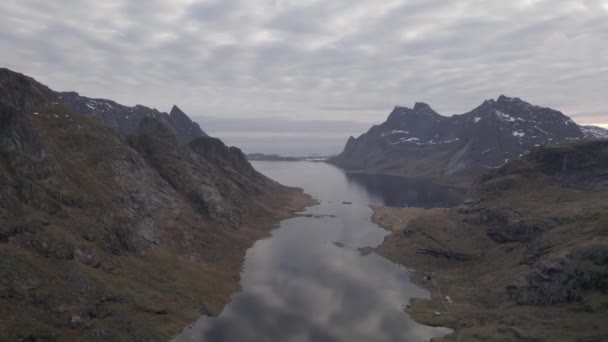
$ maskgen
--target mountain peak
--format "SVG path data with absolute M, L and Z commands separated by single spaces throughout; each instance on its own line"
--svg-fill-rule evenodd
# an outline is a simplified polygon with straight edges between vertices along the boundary
M 24 110 L 49 101 L 56 99 L 56 94 L 49 88 L 30 77 L 20 73 L 15 72 L 5 68 L 0 68 L 0 103 L 20 110 Z
M 427 103 L 421 102 L 416 102 L 413 109 L 416 111 L 421 110 L 431 109 L 431 108 Z
M 521 98 L 515 97 L 509 97 L 501 94 L 498 98 L 496 102 L 500 103 L 509 102 L 525 102 L 520 99 Z
M 432 109 L 429 104 L 422 102 L 416 102 L 414 106 L 413 111 L 415 112 L 433 117 L 440 116 L 437 112 Z
M 170 115 L 186 115 L 178 106 L 174 104 L 172 107 L 171 112 L 170 110 Z
M 561 143 L 585 138 L 579 126 L 561 112 L 551 109 L 532 105 L 519 99 L 502 95 L 496 100 L 486 100 L 478 107 L 464 114 L 447 117 L 436 114 L 426 103 L 416 103 L 413 109 L 397 107 L 382 124 L 373 128 L 355 140 L 350 139 L 343 153 L 330 161 L 349 170 L 364 170 L 371 167 L 375 170 L 391 170 L 388 172 L 414 177 L 427 177 L 431 172 L 438 178 L 456 175 L 466 178 L 481 174 L 487 170 L 501 166 L 508 160 L 514 159 L 540 145 Z M 590 128 L 585 131 L 587 136 L 600 138 L 602 131 Z
M 116 131 L 123 137 L 138 133 L 140 129 L 140 123 L 146 118 L 154 118 L 158 120 L 168 127 L 170 132 L 175 135 L 180 142 L 186 143 L 198 137 L 207 135 L 201 129 L 199 125 L 191 120 L 176 104 L 172 108 L 170 114 L 138 104 L 132 107 L 122 105 L 110 100 L 98 99 L 94 99 L 80 96 L 75 92 L 64 92 L 60 94 L 61 96 L 61 102 L 67 107 L 78 113 L 101 117 L 104 122 L 110 127 Z
M 177 136 L 180 141 L 184 142 L 188 142 L 196 138 L 207 135 L 200 127 L 197 123 L 191 120 L 191 118 L 176 105 L 173 105 L 169 115 L 171 124 L 177 131 Z

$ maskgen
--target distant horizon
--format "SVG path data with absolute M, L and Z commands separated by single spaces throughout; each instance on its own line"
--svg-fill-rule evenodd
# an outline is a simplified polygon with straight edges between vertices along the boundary
M 110 2 L 21 0 L 0 2 L 0 49 L 4 50 L 0 65 L 28 75 L 56 90 L 74 90 L 86 96 L 109 99 L 131 106 L 138 103 L 165 111 L 175 104 L 204 127 L 213 117 L 244 122 L 257 129 L 239 131 L 252 137 L 238 139 L 236 130 L 206 128 L 213 134 L 248 151 L 291 153 L 315 152 L 326 153 L 340 150 L 349 136 L 362 134 L 373 124 L 383 122 L 394 105 L 412 105 L 417 101 L 430 103 L 438 113 L 462 113 L 499 94 L 520 97 L 531 103 L 561 111 L 580 124 L 591 124 L 608 127 L 608 100 L 605 89 L 608 82 L 608 69 L 604 56 L 608 55 L 608 4 L 604 1 L 538 1 L 534 0 L 492 1 L 365 0 L 300 1 L 236 0 L 114 0 Z M 252 124 L 270 117 L 284 122 L 299 121 L 273 130 Z M 263 142 L 263 135 L 273 132 L 283 134 L 294 133 L 294 142 L 275 136 Z M 321 121 L 332 121 L 332 131 L 326 130 L 318 139 L 315 134 Z M 306 129 L 292 126 L 306 121 Z M 344 136 L 329 138 L 328 132 Z
M 126 106 L 140 105 L 153 108 L 168 113 L 173 105 L 180 108 L 209 135 L 219 138 L 228 146 L 235 146 L 247 154 L 258 153 L 291 157 L 303 157 L 316 154 L 325 156 L 336 155 L 342 152 L 347 140 L 350 136 L 357 137 L 366 132 L 374 125 L 381 124 L 396 106 L 413 108 L 416 101 L 408 105 L 398 104 L 386 107 L 385 114 L 377 114 L 378 120 L 336 120 L 331 118 L 311 120 L 307 119 L 266 116 L 254 117 L 238 117 L 200 116 L 194 115 L 184 108 L 176 101 L 167 109 L 158 109 L 143 103 L 132 105 L 122 103 L 110 98 L 104 98 Z M 600 112 L 570 114 L 557 108 L 550 108 L 559 111 L 571 118 L 578 124 L 583 126 L 590 125 L 608 129 L 608 113 Z M 501 95 L 509 97 L 518 97 L 524 101 L 529 102 L 526 97 L 516 96 L 509 94 L 500 94 L 491 98 L 479 99 L 477 106 L 461 111 L 452 111 L 447 115 L 435 109 L 432 102 L 425 102 L 439 114 L 445 117 L 466 113 L 487 100 L 496 99 Z M 75 92 L 83 96 L 94 99 L 104 99 L 103 97 L 82 93 L 76 89 L 59 91 L 64 92 Z M 340 107 L 331 109 L 346 112 L 351 111 L 356 112 L 357 108 Z M 30 76 L 25 72 L 18 70 L 12 70 Z M 603 121 L 593 121 L 600 117 Z M 584 122 L 580 122 L 577 118 L 582 118 Z M 530 104 L 546 107 L 535 103 Z M 380 113 L 381 109 L 374 112 Z
M 374 125 L 381 124 L 396 106 L 412 108 L 416 102 L 409 105 L 396 104 L 387 109 L 381 121 L 356 121 L 325 119 L 312 120 L 275 117 L 268 116 L 260 117 L 237 117 L 225 118 L 214 116 L 196 116 L 183 109 L 178 102 L 170 106 L 178 106 L 209 135 L 219 138 L 228 145 L 237 147 L 247 154 L 258 153 L 294 157 L 301 157 L 315 154 L 324 155 L 334 155 L 339 154 L 350 136 L 358 137 Z M 593 121 L 589 122 L 579 122 L 576 117 L 582 117 L 586 121 L 593 120 L 600 117 L 608 121 L 608 113 L 599 112 L 571 114 L 564 112 L 558 108 L 550 108 L 559 111 L 571 118 L 578 124 L 584 126 L 595 126 L 608 129 L 608 122 L 601 121 L 597 123 Z M 454 111 L 447 115 L 436 110 L 438 114 L 447 117 L 463 114 L 474 108 L 464 111 Z M 323 130 L 323 134 L 319 135 L 319 129 L 330 123 L 334 131 Z M 95 99 L 101 99 L 101 97 L 82 94 L 77 90 L 62 90 L 68 92 L 73 91 L 83 96 Z M 275 125 L 277 129 L 266 131 L 261 130 L 270 125 Z M 484 101 L 492 99 L 496 100 L 500 95 L 491 98 L 479 99 L 479 105 Z M 162 112 L 169 112 L 170 110 L 154 108 Z M 347 111 L 357 109 L 341 108 L 340 110 Z M 510 97 L 519 97 L 508 94 L 500 94 Z M 528 102 L 525 97 L 518 96 L 524 101 Z M 428 103 L 435 110 L 433 102 Z M 142 103 L 138 103 L 136 105 L 148 106 Z M 253 133 L 251 130 L 252 126 L 256 128 Z M 302 131 L 302 125 L 307 129 Z
M 329 120 L 318 120 L 312 121 L 295 119 L 291 120 L 270 117 L 252 118 L 238 118 L 224 119 L 216 117 L 191 117 L 209 134 L 223 140 L 226 144 L 238 147 L 246 154 L 257 153 L 290 157 L 302 157 L 315 154 L 328 156 L 341 153 L 347 140 L 350 136 L 357 137 L 366 132 L 374 125 L 380 124 L 385 121 L 392 109 L 388 109 L 382 121 L 356 122 Z M 280 121 L 279 129 L 263 132 L 259 127 L 253 132 L 242 128 L 262 126 L 266 123 Z M 576 117 L 562 112 L 566 116 L 570 117 L 578 124 L 582 126 L 595 126 L 608 129 L 608 123 L 592 123 L 578 122 Z M 324 122 L 328 123 L 334 131 L 324 131 L 320 135 L 318 129 Z M 602 117 L 608 119 L 608 114 L 598 113 L 589 113 L 589 116 Z M 446 117 L 467 113 L 465 112 L 448 115 L 439 114 Z M 561 112 L 558 108 L 553 108 Z
M 396 104 L 387 109 L 381 121 L 366 121 L 322 119 L 315 120 L 295 119 L 268 116 L 260 117 L 237 117 L 225 118 L 214 116 L 196 116 L 184 109 L 176 100 L 172 106 L 178 106 L 209 135 L 219 138 L 228 145 L 237 147 L 247 154 L 258 153 L 294 157 L 302 157 L 316 154 L 323 155 L 334 155 L 339 154 L 350 136 L 358 137 L 374 125 L 382 123 L 396 106 L 412 108 L 416 102 L 409 105 Z M 571 114 L 564 112 L 558 108 L 550 108 L 559 111 L 571 118 L 578 124 L 583 126 L 587 125 L 608 128 L 608 122 L 578 122 L 577 117 L 582 117 L 584 121 L 593 120 L 600 117 L 608 121 L 608 113 L 599 112 Z M 448 115 L 436 110 L 432 102 L 428 103 L 440 115 L 448 117 L 465 113 L 474 108 L 463 111 L 453 111 Z M 516 96 L 509 94 L 500 94 L 491 98 L 480 99 L 478 106 L 485 100 L 496 99 L 501 95 L 509 97 L 518 97 L 524 101 L 528 102 L 526 97 Z M 101 99 L 101 97 L 82 94 L 77 90 L 61 90 L 68 92 L 76 92 L 83 96 L 95 99 Z M 356 108 L 338 108 L 343 111 L 356 111 Z M 274 126 L 274 130 L 264 131 L 269 125 Z M 155 108 L 163 113 L 171 111 Z M 328 124 L 334 130 L 326 130 Z M 321 135 L 319 129 L 324 129 Z M 135 105 L 148 105 L 139 103 Z
M 320 119 L 316 120 L 296 119 L 268 116 L 252 117 L 236 117 L 224 118 L 216 116 L 196 116 L 184 109 L 178 102 L 173 104 L 181 109 L 207 133 L 222 140 L 228 145 L 238 147 L 247 154 L 258 153 L 294 157 L 301 157 L 315 154 L 324 155 L 334 155 L 339 154 L 350 136 L 358 137 L 374 125 L 381 124 L 396 106 L 413 108 L 416 102 L 407 105 L 397 104 L 387 107 L 383 118 L 379 113 L 380 121 L 364 120 L 366 121 L 350 120 Z M 608 129 L 608 112 L 575 113 L 570 114 L 557 108 L 550 108 L 559 111 L 571 118 L 578 124 L 582 126 L 595 126 Z M 475 107 L 462 111 L 451 111 L 447 114 L 437 110 L 431 102 L 427 102 L 439 115 L 446 117 L 465 114 Z M 517 97 L 524 101 L 529 102 L 525 97 L 508 94 L 500 94 L 494 97 L 479 99 L 478 106 L 487 100 L 495 100 L 501 95 L 509 97 Z M 319 135 L 319 128 L 329 123 L 335 131 L 324 130 L 323 134 Z M 83 96 L 99 100 L 101 97 L 82 94 L 76 90 L 63 90 L 76 92 Z M 262 131 L 270 123 L 278 127 L 274 130 Z M 357 108 L 334 108 L 334 110 L 349 111 L 357 111 Z M 234 130 L 235 126 L 248 129 L 246 130 Z M 162 112 L 169 112 L 170 110 L 154 108 Z M 605 121 L 593 121 L 600 117 Z M 148 106 L 141 102 L 135 105 Z M 546 107 L 535 103 L 530 104 Z M 308 129 L 302 130 L 302 125 Z M 582 118 L 582 122 L 577 118 Z M 252 126 L 255 130 L 251 131 Z

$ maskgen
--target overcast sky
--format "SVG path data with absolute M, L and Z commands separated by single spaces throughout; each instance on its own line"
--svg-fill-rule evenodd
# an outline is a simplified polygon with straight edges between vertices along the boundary
M 608 124 L 608 0 L 459 0 L 145 0 L 1 0 L 0 8 L 0 65 L 34 77 L 56 90 L 75 90 L 86 96 L 110 98 L 126 105 L 144 104 L 167 112 L 175 102 L 208 131 L 249 151 L 293 153 L 337 153 L 349 135 L 362 133 L 372 123 L 381 123 L 396 104 L 410 106 L 417 101 L 429 102 L 440 114 L 448 115 L 469 111 L 485 100 L 503 94 L 520 97 L 532 103 L 561 110 L 580 123 Z M 268 122 L 268 118 L 278 118 L 283 123 L 279 132 L 254 123 Z M 332 120 L 332 130 L 324 129 L 315 139 L 315 132 L 325 120 Z M 229 123 L 244 122 L 244 133 L 231 129 Z

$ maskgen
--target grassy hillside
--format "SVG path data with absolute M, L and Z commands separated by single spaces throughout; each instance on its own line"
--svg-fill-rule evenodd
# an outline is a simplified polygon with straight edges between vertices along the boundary
M 394 261 L 415 269 L 415 281 L 432 291 L 432 300 L 414 300 L 406 310 L 416 319 L 426 324 L 451 327 L 456 331 L 442 340 L 449 341 L 601 341 L 608 339 L 608 329 L 605 324 L 608 302 L 608 142 L 587 142 L 541 148 L 533 151 L 523 159 L 515 160 L 484 177 L 474 188 L 461 206 L 448 211 L 433 211 L 391 208 L 375 208 L 374 221 L 394 231 L 377 251 Z

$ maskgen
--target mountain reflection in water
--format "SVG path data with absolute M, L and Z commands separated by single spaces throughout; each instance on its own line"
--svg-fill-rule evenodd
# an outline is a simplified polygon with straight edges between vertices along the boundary
M 406 206 L 423 207 L 450 207 L 458 205 L 463 200 L 464 190 L 458 188 L 440 185 L 428 181 L 424 181 L 408 178 L 389 175 L 356 173 L 345 173 L 347 181 L 354 183 L 364 188 L 371 196 L 379 199 L 383 203 L 377 203 L 385 206 L 402 207 Z

